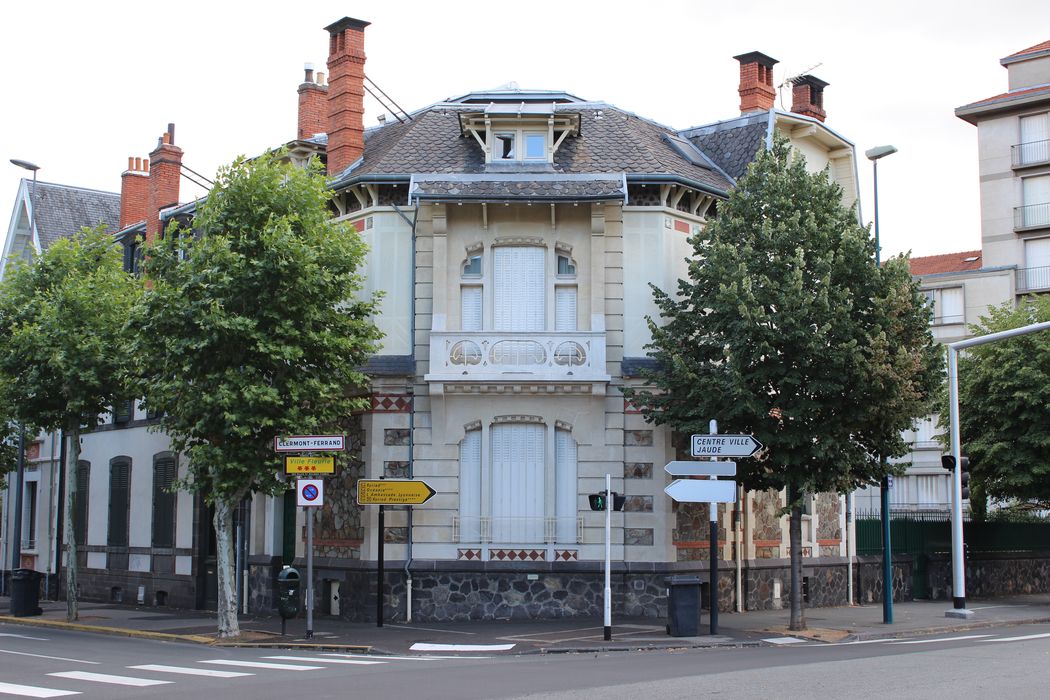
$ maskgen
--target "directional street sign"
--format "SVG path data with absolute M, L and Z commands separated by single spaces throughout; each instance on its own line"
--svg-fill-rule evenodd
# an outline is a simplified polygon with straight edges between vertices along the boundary
M 737 484 L 735 480 L 705 480 L 677 479 L 663 490 L 675 501 L 684 502 L 732 503 L 736 501 L 736 488 Z
M 357 501 L 358 505 L 421 505 L 437 493 L 426 482 L 418 480 L 368 479 L 359 479 L 358 484 L 358 490 Z
M 695 434 L 691 438 L 691 457 L 750 457 L 764 446 L 749 435 Z
M 334 474 L 335 456 L 309 456 L 287 455 L 284 457 L 286 474 Z
M 673 476 L 736 476 L 736 462 L 730 461 L 671 461 L 664 468 L 667 473 Z
M 307 507 L 318 507 L 323 506 L 323 487 L 324 483 L 322 479 L 297 479 L 297 505 Z
M 279 452 L 305 452 L 328 451 L 344 451 L 344 435 L 301 435 L 293 436 L 274 437 L 274 451 Z

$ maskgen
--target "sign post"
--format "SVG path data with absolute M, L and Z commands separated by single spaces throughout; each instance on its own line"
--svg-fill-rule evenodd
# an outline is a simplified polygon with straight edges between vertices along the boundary
M 309 639 L 313 637 L 313 613 L 314 599 L 313 576 L 313 515 L 309 509 L 323 506 L 323 489 L 324 483 L 322 479 L 297 479 L 297 504 L 303 507 L 306 519 L 307 531 L 306 553 L 307 565 L 306 612 L 307 617 L 305 638 Z
M 614 509 L 613 496 L 611 490 L 611 475 L 606 473 L 606 483 L 605 556 L 604 589 L 604 599 L 603 603 L 604 613 L 604 641 L 612 641 L 611 617 L 611 513 Z

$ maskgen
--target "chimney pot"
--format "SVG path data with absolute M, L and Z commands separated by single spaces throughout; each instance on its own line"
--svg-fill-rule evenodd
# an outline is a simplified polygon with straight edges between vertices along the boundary
M 757 51 L 738 55 L 733 57 L 740 63 L 740 79 L 738 91 L 740 98 L 740 109 L 742 114 L 758 111 L 767 111 L 773 108 L 776 94 L 772 81 L 772 68 L 779 61 Z
M 319 70 L 316 74 L 316 84 L 324 86 L 325 82 L 325 73 Z
M 305 75 L 304 80 L 305 83 L 310 83 L 314 82 L 314 68 L 313 64 L 308 62 L 304 64 L 304 71 Z
M 822 122 L 827 118 L 823 103 L 823 89 L 829 84 L 811 75 L 803 75 L 793 79 L 792 102 L 791 111 L 797 114 L 812 117 Z

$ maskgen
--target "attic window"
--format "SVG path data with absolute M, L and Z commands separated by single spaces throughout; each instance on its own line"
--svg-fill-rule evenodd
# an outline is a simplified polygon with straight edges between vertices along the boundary
M 492 146 L 492 162 L 539 161 L 546 160 L 547 144 L 547 132 L 517 129 L 512 131 L 501 131 L 493 133 Z M 519 144 L 524 144 L 524 149 L 518 149 Z

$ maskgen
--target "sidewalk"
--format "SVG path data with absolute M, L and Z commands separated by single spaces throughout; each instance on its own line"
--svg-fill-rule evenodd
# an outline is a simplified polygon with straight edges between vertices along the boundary
M 235 642 L 217 642 L 215 613 L 83 602 L 80 606 L 80 618 L 76 624 L 65 623 L 65 603 L 41 600 L 42 616 L 13 618 L 7 615 L 11 600 L 0 597 L 0 625 L 29 625 L 198 643 L 229 643 L 248 646 L 324 648 L 355 653 L 391 654 L 492 653 L 549 653 L 721 646 L 747 646 L 771 643 L 765 640 L 787 637 L 833 642 L 947 633 L 990 626 L 1050 622 L 1050 594 L 967 601 L 975 615 L 968 621 L 943 616 L 952 603 L 945 601 L 919 601 L 894 604 L 894 624 L 882 624 L 882 605 L 806 609 L 807 631 L 788 632 L 789 610 L 720 613 L 718 635 L 709 635 L 709 617 L 703 613 L 699 637 L 668 637 L 663 618 L 613 618 L 613 641 L 604 642 L 601 618 L 439 623 L 354 623 L 315 614 L 312 639 L 305 638 L 306 623 L 303 617 L 287 621 L 287 635 L 281 635 L 281 618 L 246 615 L 239 619 L 243 637 Z

